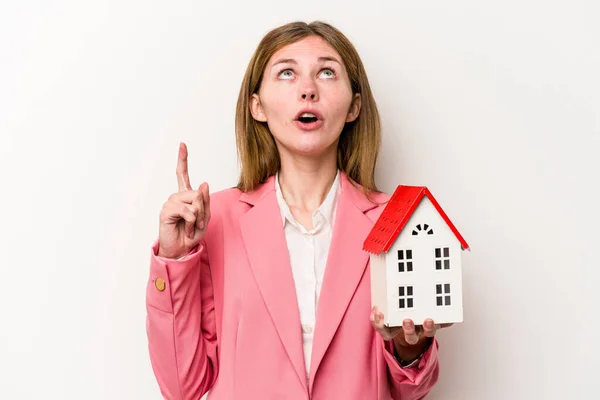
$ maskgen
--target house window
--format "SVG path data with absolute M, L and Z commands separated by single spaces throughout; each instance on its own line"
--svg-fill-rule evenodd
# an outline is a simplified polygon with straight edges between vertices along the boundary
M 430 228 L 428 224 L 419 224 L 413 229 L 412 234 L 413 235 L 418 235 L 422 232 L 426 232 L 427 235 L 433 235 L 433 233 L 434 233 L 432 228 Z
M 450 306 L 451 304 L 450 283 L 445 283 L 447 284 L 437 284 L 436 287 L 436 305 L 439 306 Z
M 413 308 L 413 286 L 400 286 L 399 289 L 399 308 L 402 309 L 409 308 Z
M 398 250 L 398 271 L 401 272 L 412 272 L 413 270 L 413 265 L 412 250 Z
M 450 262 L 449 249 L 448 247 L 444 247 L 442 248 L 435 248 L 435 266 L 436 270 L 442 270 L 442 267 L 445 271 L 446 270 L 450 269 Z

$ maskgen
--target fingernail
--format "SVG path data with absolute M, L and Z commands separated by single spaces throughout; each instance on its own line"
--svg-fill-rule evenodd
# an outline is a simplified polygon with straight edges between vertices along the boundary
M 374 322 L 375 318 L 374 314 L 372 311 L 370 314 L 370 321 L 373 322 Z
M 200 230 L 204 229 L 205 223 L 204 219 L 202 219 L 199 224 L 199 229 L 202 229 Z
M 411 328 L 412 324 L 410 321 L 404 321 L 403 324 L 404 328 Z
M 433 328 L 433 321 L 429 320 L 427 321 L 426 322 L 426 327 L 429 328 Z

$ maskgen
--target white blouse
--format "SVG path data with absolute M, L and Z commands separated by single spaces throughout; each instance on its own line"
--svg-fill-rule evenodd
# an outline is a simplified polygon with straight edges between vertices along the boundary
M 340 175 L 339 171 L 325 199 L 318 209 L 314 211 L 312 217 L 313 229 L 309 231 L 296 221 L 283 197 L 279 183 L 279 173 L 275 178 L 277 200 L 281 211 L 283 225 L 288 248 L 297 297 L 303 334 L 303 346 L 305 365 L 307 377 L 309 376 L 310 363 L 317 307 L 332 235 L 337 205 L 341 189 L 340 184 Z

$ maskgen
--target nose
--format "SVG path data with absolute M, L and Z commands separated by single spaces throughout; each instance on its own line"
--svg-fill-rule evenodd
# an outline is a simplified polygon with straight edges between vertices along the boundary
M 308 79 L 303 82 L 304 83 L 300 88 L 300 94 L 301 100 L 306 101 L 317 101 L 319 97 L 317 88 L 315 82 L 309 79 Z

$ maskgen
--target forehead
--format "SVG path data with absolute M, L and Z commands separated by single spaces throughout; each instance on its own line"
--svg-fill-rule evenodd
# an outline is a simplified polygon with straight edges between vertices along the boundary
M 322 38 L 318 36 L 309 36 L 291 44 L 286 45 L 273 54 L 267 66 L 269 66 L 281 59 L 294 59 L 299 62 L 304 61 L 306 62 L 315 61 L 320 57 L 335 57 L 342 62 L 341 58 L 338 52 Z

